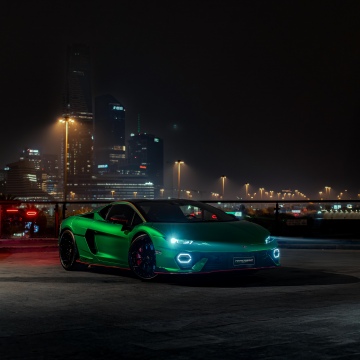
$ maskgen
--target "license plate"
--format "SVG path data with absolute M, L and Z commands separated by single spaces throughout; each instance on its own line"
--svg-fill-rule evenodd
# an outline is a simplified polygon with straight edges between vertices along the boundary
M 253 265 L 255 265 L 255 258 L 253 257 L 234 257 L 233 260 L 233 266 Z

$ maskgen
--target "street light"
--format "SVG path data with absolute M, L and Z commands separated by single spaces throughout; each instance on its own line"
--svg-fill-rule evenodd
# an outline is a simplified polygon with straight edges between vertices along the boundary
M 184 163 L 182 160 L 178 160 L 174 163 L 178 165 L 178 186 L 177 184 L 178 188 L 178 198 L 180 198 L 180 170 L 181 164 L 185 164 Z
M 248 195 L 248 193 L 249 183 L 246 183 L 245 186 L 246 191 L 245 198 L 245 200 Z
M 135 191 L 132 193 L 134 194 L 134 198 L 138 197 L 137 196 L 137 192 Z
M 64 201 L 66 201 L 67 195 L 67 175 L 68 147 L 68 138 L 69 126 L 69 122 L 73 122 L 75 121 L 68 116 L 67 114 L 64 118 L 59 120 L 61 123 L 65 123 L 65 135 L 64 154 L 64 170 L 63 168 L 64 174 L 64 184 L 63 189 L 64 193 L 63 195 Z
M 262 199 L 262 193 L 263 195 L 264 188 L 259 188 L 261 196 L 261 201 Z
M 116 191 L 112 190 L 111 191 L 112 198 L 114 198 L 114 194 L 115 192 Z
M 326 198 L 330 199 L 330 193 L 331 187 L 327 186 L 325 186 L 326 194 L 328 194 L 328 197 Z
M 222 197 L 224 200 L 224 194 L 225 184 L 225 180 L 226 176 L 224 175 L 221 176 L 222 180 Z

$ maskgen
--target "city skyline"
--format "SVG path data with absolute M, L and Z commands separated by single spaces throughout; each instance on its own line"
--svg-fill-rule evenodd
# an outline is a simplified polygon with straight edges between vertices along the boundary
M 153 134 L 164 140 L 165 155 L 164 164 L 169 188 L 174 181 L 173 164 L 179 158 L 187 164 L 182 170 L 184 187 L 221 193 L 221 174 L 227 175 L 226 191 L 237 194 L 244 183 L 278 192 L 288 188 L 316 196 L 327 187 L 339 194 L 347 190 L 356 196 L 360 191 L 356 170 L 358 153 L 356 132 L 359 110 L 359 75 L 357 70 L 360 54 L 357 45 L 360 35 L 357 25 L 360 5 L 356 2 L 339 3 L 330 1 L 313 4 L 297 1 L 285 4 L 270 1 L 245 4 L 230 2 L 220 6 L 217 2 L 199 1 L 183 4 L 156 1 L 150 5 L 144 1 L 123 1 L 112 4 L 111 9 L 97 1 L 85 8 L 78 1 L 64 2 L 55 12 L 42 8 L 37 4 L 25 4 L 20 8 L 13 4 L 6 4 L 2 22 L 2 46 L 4 53 L 1 62 L 3 113 L 0 162 L 2 166 L 17 159 L 24 147 L 34 147 L 42 142 L 62 114 L 65 50 L 70 43 L 88 43 L 92 49 L 94 68 L 94 96 L 110 93 L 126 107 L 126 136 L 137 131 L 137 120 L 140 113 L 141 131 Z M 43 149 L 53 147 L 57 140 L 47 136 L 48 145 L 42 145 Z M 121 12 L 121 22 L 117 21 Z

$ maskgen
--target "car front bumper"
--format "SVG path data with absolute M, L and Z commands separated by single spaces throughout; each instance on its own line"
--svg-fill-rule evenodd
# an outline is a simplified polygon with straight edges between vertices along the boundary
M 157 264 L 156 273 L 205 273 L 242 270 L 271 268 L 280 266 L 280 253 L 279 248 L 275 247 L 270 249 L 256 251 L 238 252 L 202 252 L 180 251 L 176 253 L 172 253 L 171 256 L 164 257 L 162 252 L 158 252 L 157 257 Z

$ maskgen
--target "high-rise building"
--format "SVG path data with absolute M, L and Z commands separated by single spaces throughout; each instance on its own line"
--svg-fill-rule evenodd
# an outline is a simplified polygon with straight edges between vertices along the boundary
M 94 139 L 94 146 L 95 166 L 99 173 L 114 173 L 119 172 L 121 166 L 125 164 L 126 151 L 125 140 L 125 110 L 123 105 L 112 96 L 108 94 L 95 97 Z
M 41 154 L 42 185 L 42 189 L 50 194 L 57 194 L 59 190 L 58 187 L 59 171 L 58 160 L 58 156 L 54 154 Z
M 21 156 L 20 155 L 20 160 L 22 160 L 26 159 L 34 163 L 34 166 L 35 170 L 41 170 L 41 154 L 39 150 L 37 149 L 33 149 L 27 148 L 23 150 Z
M 48 194 L 40 189 L 40 185 L 37 178 L 36 168 L 35 170 L 34 162 L 27 159 L 24 159 L 17 162 L 12 163 L 7 165 L 6 193 L 17 197 L 17 199 L 24 200 L 52 200 L 52 197 Z
M 62 142 L 61 163 L 63 169 L 65 163 L 67 167 L 67 178 L 69 186 L 76 185 L 80 190 L 82 186 L 86 186 L 92 174 L 93 166 L 93 113 L 91 65 L 91 61 L 90 50 L 88 46 L 81 44 L 75 44 L 68 47 L 67 56 L 66 79 L 66 84 L 64 100 L 64 117 L 71 118 L 74 122 L 69 122 L 68 133 L 68 139 L 67 160 L 64 159 L 64 141 Z
M 153 135 L 144 133 L 139 133 L 138 135 L 132 134 L 128 142 L 128 149 L 127 153 L 128 161 L 128 165 L 130 169 L 138 171 L 144 171 L 148 177 L 149 181 L 153 183 L 156 189 L 159 189 L 163 187 L 164 167 L 164 159 L 163 140 Z
M 20 157 L 20 161 L 28 161 L 34 169 L 36 176 L 36 180 L 39 188 L 48 193 L 52 195 L 56 194 L 58 190 L 58 180 L 59 172 L 57 155 L 47 154 L 43 154 L 37 149 L 33 149 L 27 148 L 22 151 Z

